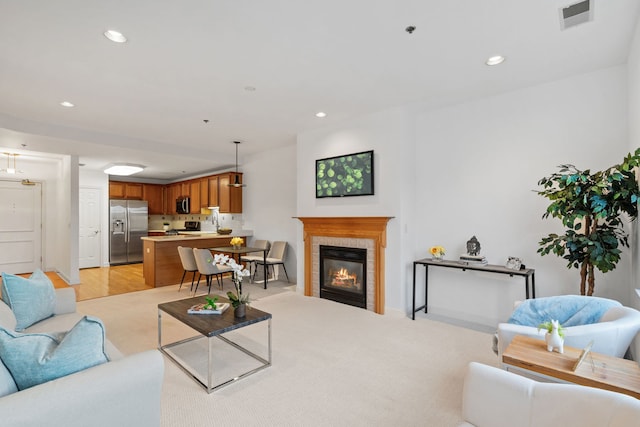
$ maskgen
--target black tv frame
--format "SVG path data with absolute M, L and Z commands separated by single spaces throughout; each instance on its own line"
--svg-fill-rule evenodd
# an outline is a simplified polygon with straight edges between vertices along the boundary
M 346 197 L 374 195 L 374 150 L 366 151 L 330 157 L 316 160 L 315 174 L 316 190 L 316 198 L 323 198 Z M 356 173 L 351 171 L 351 178 L 353 185 L 349 187 L 349 181 L 350 171 L 343 166 L 344 163 L 353 161 L 352 157 L 358 157 L 364 164 L 365 171 L 360 171 L 361 176 L 352 176 Z M 324 172 L 328 167 L 332 170 L 335 178 L 328 182 L 330 178 Z M 358 189 L 358 183 L 362 178 L 362 186 Z M 332 182 L 335 183 L 335 187 L 330 187 Z M 349 168 L 354 165 L 345 165 Z

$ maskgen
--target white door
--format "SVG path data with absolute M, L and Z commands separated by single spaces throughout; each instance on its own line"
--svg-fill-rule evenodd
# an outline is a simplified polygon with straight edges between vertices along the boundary
M 40 183 L 31 183 L 35 185 L 24 185 L 19 181 L 0 181 L 0 270 L 9 273 L 15 274 L 32 272 L 37 269 L 42 268 L 42 218 L 41 214 L 42 194 L 42 188 Z
M 79 268 L 84 268 L 99 267 L 101 263 L 101 190 L 97 188 L 79 188 Z

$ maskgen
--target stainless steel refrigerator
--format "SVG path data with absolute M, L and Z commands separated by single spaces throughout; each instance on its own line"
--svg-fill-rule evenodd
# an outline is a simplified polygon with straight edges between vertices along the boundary
M 148 235 L 148 201 L 124 200 L 111 199 L 110 202 L 110 257 L 109 261 L 111 265 L 118 264 L 134 263 L 143 261 L 143 244 L 141 237 Z

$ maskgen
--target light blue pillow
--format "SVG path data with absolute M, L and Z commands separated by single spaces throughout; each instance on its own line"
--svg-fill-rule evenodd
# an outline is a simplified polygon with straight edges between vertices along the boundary
M 19 390 L 21 390 L 104 363 L 109 361 L 104 348 L 104 326 L 99 319 L 85 315 L 68 333 L 41 334 L 22 334 L 0 328 L 0 358 L 11 374 Z
M 44 272 L 38 269 L 28 278 L 18 276 L 2 272 L 2 299 L 12 310 L 17 321 L 16 331 L 22 331 L 37 322 L 47 318 L 53 315 L 55 307 L 55 291 L 52 283 Z

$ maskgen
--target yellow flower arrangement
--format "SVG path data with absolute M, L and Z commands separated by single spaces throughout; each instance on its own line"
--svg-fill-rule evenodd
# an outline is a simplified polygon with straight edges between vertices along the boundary
M 440 246 L 434 246 L 430 248 L 430 252 L 433 257 L 437 258 L 441 258 L 445 255 L 445 251 L 444 247 Z
M 234 246 L 239 246 L 243 244 L 244 242 L 244 240 L 240 237 L 233 237 L 230 242 L 231 245 Z

